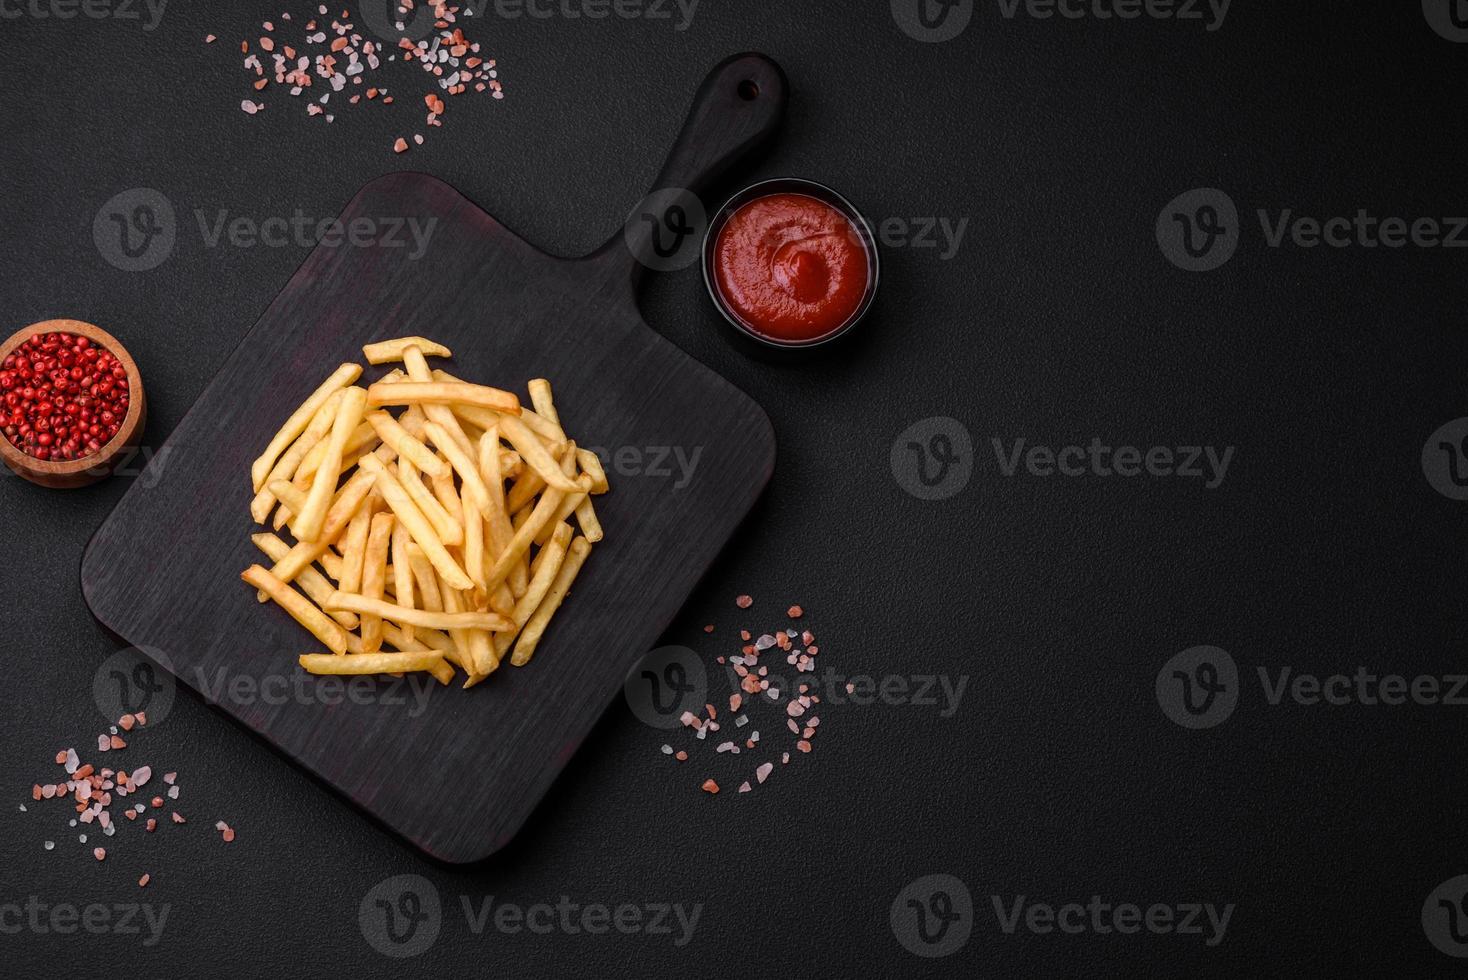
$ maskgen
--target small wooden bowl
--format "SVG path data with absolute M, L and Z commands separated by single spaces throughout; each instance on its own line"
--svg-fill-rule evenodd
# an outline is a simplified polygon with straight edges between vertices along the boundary
M 0 432 L 0 456 L 11 470 L 33 483 L 52 488 L 75 488 L 93 483 L 112 473 L 137 447 L 141 439 L 146 418 L 146 400 L 140 373 L 132 357 L 115 337 L 94 325 L 77 320 L 56 319 L 33 324 L 20 330 L 0 345 L 0 362 L 35 335 L 61 332 L 83 336 L 110 352 L 126 369 L 129 387 L 128 413 L 117 433 L 97 453 L 71 461 L 49 461 L 36 459 L 15 446 Z

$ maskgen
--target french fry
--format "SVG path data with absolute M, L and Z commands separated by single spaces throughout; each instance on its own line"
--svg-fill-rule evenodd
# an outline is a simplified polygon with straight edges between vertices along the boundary
M 473 583 L 449 554 L 429 523 L 402 485 L 374 455 L 363 459 L 362 468 L 372 473 L 385 500 L 400 521 L 406 525 L 415 542 L 420 546 L 434 567 L 453 588 L 472 589 Z M 414 622 L 413 625 L 431 625 Z
M 501 467 L 504 459 L 499 449 L 498 426 L 496 422 L 482 435 L 479 443 L 478 460 L 482 480 L 488 493 L 489 512 L 486 516 L 486 558 L 493 561 L 508 547 L 515 533 L 505 508 Z M 512 604 L 515 596 L 524 594 L 527 578 L 522 564 L 513 565 L 507 579 Z M 493 591 L 503 605 L 503 595 L 498 588 Z M 484 578 L 484 587 L 488 589 L 487 574 Z
M 525 557 L 531 544 L 552 519 L 565 499 L 565 494 L 554 488 L 547 488 L 525 521 L 517 530 L 510 544 L 499 556 L 486 577 L 487 585 L 492 588 L 505 578 L 513 564 Z M 588 488 L 591 478 L 583 475 L 580 479 L 585 480 Z
M 448 629 L 448 633 L 454 645 L 454 652 L 451 657 L 470 677 L 470 682 L 475 682 L 474 657 L 469 629 L 461 627 Z M 440 593 L 443 601 L 445 614 L 452 615 L 462 614 L 466 608 L 461 593 L 441 584 Z
M 346 652 L 348 644 L 348 633 L 324 612 L 261 566 L 252 565 L 240 575 L 245 582 L 263 591 L 299 623 L 309 631 L 335 654 L 340 655 Z
M 512 629 L 512 622 L 506 618 L 494 613 L 472 611 L 455 613 L 410 609 L 360 595 L 344 593 L 337 591 L 328 599 L 327 608 L 342 609 L 362 614 L 371 614 L 401 624 L 410 623 L 416 626 L 447 629 L 479 629 L 497 631 Z
M 553 401 L 551 386 L 547 379 L 531 379 L 527 385 L 535 411 L 538 415 L 558 425 L 560 420 Z
M 506 510 L 511 515 L 515 514 L 528 505 L 545 489 L 546 483 L 537 473 L 528 469 L 514 482 L 507 497 Z
M 419 348 L 424 355 L 445 358 L 453 357 L 452 353 L 447 347 L 421 337 L 411 336 L 372 343 L 363 346 L 362 350 L 370 365 L 378 365 L 403 360 L 403 353 L 406 348 L 412 346 Z
M 604 539 L 604 531 L 595 510 L 590 496 L 584 496 L 575 508 L 576 517 L 583 534 L 589 542 L 595 543 Z
M 495 636 L 496 654 L 502 658 L 548 593 L 566 556 L 572 536 L 572 528 L 564 523 L 558 526 L 545 547 L 540 550 L 533 567 L 533 572 L 525 592 L 516 603 L 510 617 L 515 627 L 514 632 L 502 632 Z
M 343 446 L 342 462 L 338 469 L 338 475 L 350 469 L 350 463 L 363 452 L 374 447 L 379 438 L 375 430 L 368 422 L 362 421 L 353 429 Z M 312 448 L 303 459 L 295 474 L 293 482 L 302 487 L 310 486 L 328 450 L 328 442 L 322 441 Z
M 518 636 L 511 658 L 512 665 L 519 667 L 526 665 L 532 657 L 551 619 L 567 595 L 591 549 L 591 544 L 585 537 L 577 537 L 572 543 L 566 556 L 547 595 Z
M 399 459 L 397 477 L 406 492 L 434 529 L 436 535 L 446 546 L 453 547 L 463 543 L 463 530 L 457 515 L 460 509 L 456 504 L 451 510 L 442 503 L 424 485 L 415 467 L 406 459 Z
M 410 608 L 415 608 L 414 583 L 411 562 L 408 552 L 410 536 L 406 528 L 401 522 L 396 522 L 393 528 L 391 542 L 391 554 L 393 563 L 395 603 Z M 416 627 L 406 625 L 402 630 L 407 641 L 412 642 L 415 638 Z
M 381 599 L 385 588 L 387 556 L 395 520 L 391 512 L 373 516 L 366 548 L 361 594 L 370 599 Z M 380 649 L 382 640 L 382 618 L 374 613 L 361 616 L 361 636 L 364 653 L 373 653 Z
M 513 393 L 485 386 L 463 383 L 419 382 L 405 381 L 392 384 L 376 383 L 367 389 L 368 404 L 372 406 L 424 404 L 446 406 L 456 404 L 474 405 L 510 415 L 520 415 L 520 401 Z
M 306 504 L 306 494 L 292 483 L 283 479 L 276 479 L 268 482 L 266 488 L 282 505 L 282 510 L 288 513 L 299 513 Z
M 317 411 L 302 434 L 280 458 L 267 476 L 266 487 L 257 493 L 250 506 L 251 514 L 257 524 L 264 524 L 277 498 L 267 487 L 275 480 L 291 480 L 304 457 L 329 431 L 342 395 L 340 388 L 331 394 Z
M 471 455 L 465 452 L 461 445 L 449 435 L 447 431 L 435 422 L 430 421 L 425 426 L 425 432 L 445 456 L 456 473 L 460 476 L 466 491 L 465 496 L 471 497 L 480 514 L 486 516 L 490 507 L 488 490 Z
M 303 511 L 298 514 L 293 525 L 299 540 L 314 541 L 320 537 L 326 515 L 339 479 L 343 454 L 347 440 L 360 422 L 365 408 L 365 394 L 360 388 L 352 387 L 345 391 L 332 427 L 324 457 L 316 472 Z
M 362 373 L 361 365 L 346 363 L 337 368 L 295 411 L 272 439 L 263 453 L 253 462 L 251 470 L 253 489 L 257 493 L 264 486 L 277 459 L 305 430 L 320 407 L 335 392 L 353 383 Z
M 341 575 L 337 586 L 340 590 L 354 593 L 360 591 L 364 573 L 366 556 L 366 548 L 373 518 L 373 507 L 368 505 L 358 510 L 348 525 L 342 540 L 342 550 Z
M 435 672 L 438 665 L 443 664 L 443 655 L 437 651 L 424 652 L 368 653 L 346 657 L 340 657 L 322 654 L 302 654 L 298 659 L 301 666 L 310 673 L 320 675 L 356 675 L 420 671 Z
M 565 520 L 577 509 L 582 501 L 589 499 L 588 495 L 592 480 L 588 475 L 581 483 L 582 488 L 575 493 L 568 493 L 550 521 L 536 534 L 535 543 L 540 546 L 545 542 L 556 525 Z M 561 466 L 562 472 L 569 477 L 576 477 L 576 443 L 570 442 L 562 457 Z
M 468 575 L 480 592 L 487 591 L 485 580 L 484 531 L 484 521 L 467 493 L 462 500 L 463 519 L 465 531 L 465 539 L 463 549 L 463 563 Z
M 558 423 L 545 418 L 532 409 L 526 409 L 522 404 L 519 418 L 540 437 L 549 450 L 553 451 L 566 441 L 566 435 Z M 454 414 L 481 429 L 487 429 L 497 421 L 498 415 L 492 410 L 470 405 L 458 404 L 451 406 Z M 461 379 L 439 369 L 431 371 L 431 380 L 449 383 L 463 383 Z
M 295 581 L 312 601 L 320 605 L 336 589 L 324 575 L 308 566 L 296 577 Z M 280 560 L 289 552 L 290 546 L 276 535 L 266 532 L 251 535 L 252 542 L 273 562 Z M 357 628 L 360 620 L 354 613 L 343 611 L 328 613 L 344 629 L 351 630 Z
M 444 463 L 425 445 L 405 429 L 391 415 L 384 411 L 375 411 L 367 415 L 367 421 L 382 441 L 392 446 L 399 456 L 410 460 L 416 468 L 432 477 L 440 474 L 445 467 Z
M 609 489 L 609 484 L 601 461 L 597 454 L 589 450 L 577 448 L 577 459 L 578 465 L 582 471 L 593 477 L 592 495 L 599 495 L 607 493 Z
M 526 465 L 544 480 L 551 487 L 567 492 L 575 492 L 580 488 L 563 473 L 559 463 L 520 419 L 508 415 L 501 418 L 499 427 L 502 435 L 520 454 Z
M 454 484 L 453 469 L 446 466 L 441 475 L 430 480 L 432 494 L 447 514 L 462 522 L 463 504 Z

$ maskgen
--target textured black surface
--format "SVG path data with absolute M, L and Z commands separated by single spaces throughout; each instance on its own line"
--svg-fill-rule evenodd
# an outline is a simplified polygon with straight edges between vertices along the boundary
M 157 445 L 305 256 L 306 248 L 205 248 L 194 215 L 335 215 L 360 184 L 393 168 L 440 175 L 534 243 L 575 255 L 605 239 L 651 181 L 682 114 L 664 109 L 727 53 L 764 49 L 786 68 L 794 95 L 782 139 L 753 177 L 794 173 L 831 183 L 874 217 L 970 219 L 961 249 L 887 248 L 879 304 L 853 345 L 806 366 L 748 361 L 727 343 L 694 268 L 648 279 L 647 322 L 760 401 L 775 420 L 782 456 L 769 492 L 665 639 L 722 654 L 739 625 L 773 625 L 787 602 L 802 601 L 830 666 L 843 672 L 970 675 L 956 714 L 914 706 L 827 707 L 817 747 L 748 796 L 730 792 L 740 761 L 703 752 L 679 768 L 657 752 L 665 737 L 614 705 L 513 845 L 485 865 L 451 872 L 427 863 L 226 718 L 182 692 L 164 724 L 135 740 L 137 756 L 182 774 L 189 834 L 117 834 L 101 866 L 28 791 L 59 747 L 91 743 L 102 721 L 89 690 L 114 645 L 85 612 L 76 577 L 84 543 L 127 487 L 122 478 L 67 495 L 5 481 L 8 721 L 0 784 L 31 812 L 2 811 L 4 903 L 133 902 L 141 871 L 155 875 L 143 898 L 171 909 L 162 938 L 6 933 L 7 962 L 22 972 L 126 964 L 148 974 L 195 975 L 229 962 L 252 975 L 429 973 L 660 975 L 718 966 L 759 975 L 1152 975 L 1362 971 L 1446 975 L 1459 965 L 1427 943 L 1418 915 L 1436 885 L 1465 871 L 1460 751 L 1465 707 L 1268 705 L 1254 668 L 1443 675 L 1462 670 L 1462 506 L 1431 489 L 1418 460 L 1429 433 L 1465 413 L 1462 252 L 1448 249 L 1267 248 L 1254 211 L 1417 217 L 1462 215 L 1460 101 L 1468 50 L 1430 31 L 1417 4 L 1235 3 L 1218 32 L 1196 22 L 1009 19 L 983 3 L 960 38 L 923 46 L 897 28 L 886 3 L 737 5 L 706 0 L 685 32 L 666 20 L 508 20 L 491 32 L 508 98 L 467 104 L 406 158 L 391 157 L 387 116 L 342 112 L 329 129 L 283 100 L 252 120 L 237 110 L 248 90 L 227 45 L 280 11 L 170 6 L 154 32 L 127 21 L 0 20 L 2 302 L 13 325 L 69 314 L 122 336 L 144 370 Z M 1023 437 L 1048 444 L 1235 445 L 1227 480 L 1215 491 L 1182 479 L 1002 478 L 989 440 Z M 1051 902 L 1236 903 L 1226 938 L 1002 933 L 989 906 L 992 894 Z M 457 896 L 508 902 L 703 903 L 692 942 L 650 936 L 472 933 Z M 1244 216 L 1243 243 L 1220 271 L 1184 274 L 1159 254 L 1153 224 L 1169 199 L 1205 185 L 1227 190 Z M 1245 677 L 1239 709 L 1217 729 L 1186 732 L 1158 710 L 1153 679 L 1168 657 L 1198 643 L 1228 649 Z M 949 959 L 918 960 L 894 939 L 888 909 L 908 881 L 937 872 L 963 879 L 979 911 L 969 942 Z M 358 903 L 383 878 L 423 874 L 443 896 L 444 928 L 430 951 L 400 964 L 377 955 L 358 929 Z M 127 274 L 104 262 L 92 240 L 92 218 L 112 194 L 155 187 L 179 210 L 179 244 L 158 270 Z M 948 501 L 916 500 L 894 481 L 888 456 L 897 433 L 931 415 L 960 419 L 977 447 L 973 480 Z M 737 613 L 731 597 L 747 590 L 767 619 Z M 225 847 L 209 827 L 220 816 L 241 832 Z M 696 791 L 705 773 L 727 784 L 714 800 Z

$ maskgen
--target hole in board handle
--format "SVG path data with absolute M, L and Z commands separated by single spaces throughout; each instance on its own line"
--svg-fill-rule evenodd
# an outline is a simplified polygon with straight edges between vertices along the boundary
M 759 97 L 760 93 L 760 87 L 757 82 L 751 79 L 745 79 L 738 84 L 737 91 L 740 98 L 745 101 L 753 101 Z

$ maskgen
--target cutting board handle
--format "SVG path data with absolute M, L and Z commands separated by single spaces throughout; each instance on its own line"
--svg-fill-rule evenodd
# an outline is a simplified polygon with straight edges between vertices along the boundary
M 651 192 L 639 202 L 617 233 L 587 259 L 601 268 L 606 276 L 625 281 L 635 290 L 647 268 L 684 268 L 701 247 L 704 226 L 698 222 L 693 200 L 709 219 L 716 203 L 699 196 L 721 176 L 769 139 L 778 128 L 787 102 L 788 86 L 784 73 L 775 61 L 757 52 L 731 56 L 713 69 L 700 87 L 680 133 Z

